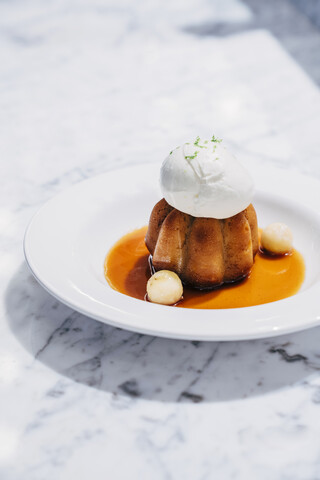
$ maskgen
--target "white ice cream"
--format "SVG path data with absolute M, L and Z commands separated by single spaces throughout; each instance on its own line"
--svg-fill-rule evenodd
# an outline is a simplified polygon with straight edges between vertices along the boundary
M 196 217 L 207 217 L 220 219 L 230 217 L 244 210 L 251 202 L 253 194 L 253 182 L 251 176 L 229 151 L 225 149 L 215 137 L 211 140 L 201 141 L 198 136 L 195 142 L 178 147 L 170 153 L 163 163 L 160 174 L 160 184 L 163 195 L 167 202 L 176 209 Z

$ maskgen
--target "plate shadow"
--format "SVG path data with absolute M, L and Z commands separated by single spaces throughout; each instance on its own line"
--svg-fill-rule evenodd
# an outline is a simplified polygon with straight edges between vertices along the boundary
M 48 294 L 35 280 L 25 262 L 12 278 L 5 295 L 8 322 L 12 332 L 22 345 L 33 357 L 61 375 L 92 388 L 108 392 L 116 396 L 126 396 L 164 402 L 214 402 L 234 400 L 256 396 L 288 387 L 299 382 L 306 382 L 309 375 L 320 369 L 320 356 L 316 354 L 320 340 L 320 327 L 302 332 L 269 339 L 234 342 L 206 342 L 175 340 L 149 336 L 123 330 L 101 323 L 72 310 Z

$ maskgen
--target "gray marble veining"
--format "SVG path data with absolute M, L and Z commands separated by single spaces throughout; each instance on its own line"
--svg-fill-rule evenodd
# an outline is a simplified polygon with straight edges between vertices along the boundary
M 46 200 L 75 183 L 118 166 L 162 159 L 169 149 L 192 136 L 218 133 L 241 158 L 298 170 L 320 178 L 319 150 L 320 94 L 314 84 L 268 31 L 256 30 L 220 38 L 198 36 L 186 32 L 186 25 L 216 21 L 235 26 L 249 22 L 254 13 L 245 2 L 191 1 L 182 8 L 178 1 L 164 6 L 152 1 L 148 7 L 128 2 L 64 2 L 56 0 L 46 4 L 31 0 L 26 8 L 21 1 L 0 3 L 0 152 L 0 240 L 1 258 L 0 281 L 0 478 L 5 480 L 100 479 L 150 478 L 155 479 L 281 479 L 300 480 L 320 478 L 319 416 L 320 394 L 320 328 L 271 339 L 228 343 L 178 341 L 141 335 L 104 325 L 69 309 L 50 296 L 36 283 L 24 262 L 22 250 L 23 233 L 31 217 Z

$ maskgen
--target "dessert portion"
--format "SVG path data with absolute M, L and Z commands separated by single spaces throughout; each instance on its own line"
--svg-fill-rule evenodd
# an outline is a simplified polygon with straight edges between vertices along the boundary
M 247 276 L 252 268 L 255 256 L 259 248 L 257 217 L 251 202 L 253 191 L 253 183 L 249 174 L 239 162 L 221 145 L 221 141 L 213 136 L 211 140 L 202 141 L 199 137 L 192 143 L 188 143 L 173 150 L 165 160 L 161 169 L 160 182 L 164 198 L 157 203 L 152 211 L 145 240 L 147 248 L 152 256 L 152 263 L 155 270 L 167 269 L 178 274 L 183 282 L 198 288 L 212 288 L 228 282 L 233 282 Z
M 148 226 L 129 233 L 121 238 L 111 249 L 106 257 L 104 267 L 105 277 L 112 289 L 134 298 L 179 308 L 216 309 L 238 308 L 264 304 L 285 298 L 297 293 L 304 279 L 305 269 L 303 257 L 293 246 L 292 233 L 286 224 L 275 223 L 258 232 L 257 217 L 252 203 L 253 183 L 249 174 L 223 146 L 215 136 L 209 141 L 201 141 L 198 136 L 195 141 L 173 150 L 162 165 L 160 182 L 164 198 L 153 207 Z M 240 282 L 235 281 L 246 278 Z

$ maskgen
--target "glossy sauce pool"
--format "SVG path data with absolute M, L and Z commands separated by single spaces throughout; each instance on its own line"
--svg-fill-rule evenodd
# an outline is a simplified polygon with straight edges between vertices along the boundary
M 299 289 L 304 279 L 305 267 L 302 255 L 294 249 L 290 255 L 280 256 L 274 256 L 266 255 L 260 252 L 256 255 L 254 264 L 249 276 L 240 282 L 222 286 L 216 289 L 203 291 L 184 286 L 183 300 L 176 305 L 178 307 L 208 309 L 221 309 L 254 306 L 275 301 L 294 295 Z M 143 241 L 148 227 L 143 227 L 124 236 L 113 246 L 106 258 L 104 266 L 105 278 L 113 289 L 124 294 L 141 300 L 145 299 L 147 282 L 151 275 L 148 259 L 149 253 Z

